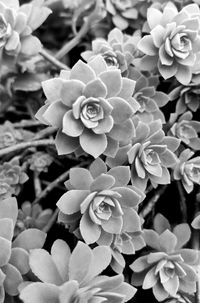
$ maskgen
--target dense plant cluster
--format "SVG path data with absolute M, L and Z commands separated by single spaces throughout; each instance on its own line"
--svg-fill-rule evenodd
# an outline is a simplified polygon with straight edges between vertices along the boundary
M 198 303 L 200 296 L 200 139 L 200 0 L 161 0 L 26 0 L 0 0 L 0 153 L 0 303 L 22 302 L 27 303 L 112 303 L 139 302 Z

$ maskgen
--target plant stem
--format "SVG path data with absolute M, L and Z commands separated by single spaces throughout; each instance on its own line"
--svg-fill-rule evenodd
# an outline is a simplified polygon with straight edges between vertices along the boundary
M 11 124 L 16 128 L 23 128 L 30 127 L 39 126 L 43 125 L 40 121 L 34 120 L 22 120 L 22 121 L 14 123 Z
M 57 59 L 61 59 L 62 58 L 77 45 L 81 40 L 87 33 L 91 27 L 91 25 L 97 18 L 99 7 L 99 2 L 100 1 L 96 0 L 96 4 L 94 9 L 90 15 L 86 18 L 84 23 L 83 25 L 75 37 L 64 45 L 57 53 L 55 56 Z
M 41 183 L 39 177 L 39 173 L 36 171 L 34 171 L 34 181 L 35 195 L 36 199 L 40 194 L 42 190 L 41 185 Z
M 57 218 L 59 210 L 58 207 L 54 212 L 51 218 L 45 227 L 43 228 L 43 232 L 46 232 L 47 233 L 51 228 L 55 222 Z
M 39 203 L 40 201 L 41 200 L 45 198 L 59 183 L 63 182 L 68 178 L 69 174 L 69 170 L 67 171 L 62 174 L 47 186 L 33 202 L 32 204 L 34 205 L 35 204 Z
M 31 147 L 46 146 L 53 145 L 55 144 L 54 140 L 50 139 L 42 139 L 44 140 L 39 140 L 27 142 L 18 143 L 18 144 L 5 148 L 0 150 L 0 157 L 4 156 L 10 153 L 16 153 L 23 149 L 25 149 Z
M 143 218 L 147 217 L 148 214 L 151 213 L 151 212 L 155 206 L 155 205 L 159 199 L 164 193 L 167 187 L 166 185 L 164 186 L 163 186 L 155 192 L 154 196 L 149 200 L 147 205 L 144 209 L 140 211 L 139 215 L 143 217 Z
M 52 127 L 45 127 L 47 128 L 43 129 L 40 131 L 35 135 L 33 140 L 38 140 L 50 135 L 52 135 L 56 130 L 56 128 Z
M 41 55 L 48 61 L 58 68 L 58 69 L 63 70 L 63 69 L 65 70 L 69 70 L 69 67 L 61 62 L 56 58 L 47 52 L 46 50 L 42 49 L 40 52 Z
M 58 186 L 59 183 L 63 182 L 68 178 L 69 174 L 69 170 L 68 170 L 62 174 L 58 177 L 45 188 L 37 198 L 33 201 L 33 205 L 40 202 L 40 200 L 44 199 L 54 188 Z M 73 167 L 83 167 L 89 164 L 90 163 L 89 161 L 85 161 Z
M 182 215 L 182 218 L 183 222 L 187 222 L 187 209 L 186 200 L 182 185 L 180 181 L 177 181 L 176 183 L 177 185 L 180 197 L 180 207 Z

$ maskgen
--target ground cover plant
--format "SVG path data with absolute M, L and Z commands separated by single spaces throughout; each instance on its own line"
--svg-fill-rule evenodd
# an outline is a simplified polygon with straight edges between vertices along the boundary
M 133 302 L 200 303 L 200 297 L 200 122 L 200 0 L 194 0 L 36 0 L 0 0 L 0 217 L 0 303 L 118 303 Z

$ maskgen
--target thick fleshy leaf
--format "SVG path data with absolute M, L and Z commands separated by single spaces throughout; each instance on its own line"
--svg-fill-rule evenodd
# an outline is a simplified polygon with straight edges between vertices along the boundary
M 107 89 L 105 84 L 99 79 L 95 79 L 87 84 L 83 92 L 83 95 L 87 97 L 99 98 L 100 97 L 105 98 L 107 94 Z
M 34 282 L 36 283 L 32 283 L 23 289 L 20 293 L 20 299 L 25 303 L 34 303 L 38 302 L 43 303 L 55 303 L 59 302 L 58 296 L 60 291 L 58 287 L 52 284 L 46 283 Z
M 89 60 L 88 65 L 95 71 L 96 75 L 98 75 L 103 72 L 107 70 L 107 65 L 105 61 L 101 55 L 98 55 L 93 58 L 94 59 Z
M 131 119 L 128 120 L 121 124 L 115 124 L 111 130 L 108 135 L 113 139 L 117 141 L 122 141 L 126 142 L 130 140 L 134 137 L 135 133 L 135 130 L 134 125 Z
M 28 252 L 25 249 L 17 247 L 16 248 L 12 248 L 11 256 L 9 262 L 9 264 L 11 264 L 17 268 L 22 275 L 24 275 L 30 270 L 29 261 L 29 256 Z
M 88 214 L 88 212 L 85 212 L 82 217 L 80 221 L 80 232 L 84 240 L 87 244 L 91 244 L 95 242 L 99 239 L 101 233 L 101 229 L 99 225 L 98 225 L 93 222 L 92 221 Z
M 129 166 L 118 166 L 113 168 L 108 171 L 108 174 L 113 176 L 115 178 L 115 182 L 113 186 L 119 187 L 124 186 L 125 186 L 129 183 L 131 174 L 130 175 L 130 170 Z
M 47 234 L 44 232 L 40 230 L 34 228 L 30 228 L 20 233 L 16 239 L 14 241 L 12 245 L 12 247 L 19 247 L 24 249 L 28 251 L 34 249 L 43 247 L 44 244 L 46 239 Z
M 97 158 L 97 159 L 93 161 L 89 168 L 89 169 L 91 173 L 93 178 L 95 178 L 101 174 L 104 173 L 104 175 L 107 171 L 107 168 L 105 163 L 101 158 Z
M 52 259 L 55 264 L 60 275 L 63 281 L 67 281 L 68 279 L 68 269 L 69 261 L 71 254 L 71 252 L 69 246 L 68 247 L 67 243 L 62 240 L 58 239 L 53 244 L 51 248 L 51 253 Z
M 139 63 L 140 69 L 145 71 L 147 70 L 149 71 L 154 70 L 157 65 L 158 60 L 158 56 L 150 56 L 146 55 L 141 58 Z
M 52 126 L 57 128 L 61 128 L 62 127 L 62 123 L 63 117 L 65 114 L 67 110 L 66 106 L 61 103 L 60 101 L 56 101 L 49 105 L 45 112 L 44 113 L 42 117 L 48 122 L 48 124 Z
M 0 237 L 4 238 L 10 241 L 11 241 L 13 237 L 13 233 L 14 227 L 12 219 L 6 218 L 4 219 L 0 219 Z
M 157 26 L 152 29 L 151 34 L 154 44 L 157 48 L 161 48 L 160 47 L 163 42 L 164 35 L 165 33 L 165 29 L 162 25 L 158 24 Z
M 86 84 L 91 81 L 95 79 L 96 78 L 94 70 L 88 65 L 82 61 L 80 59 L 73 67 L 70 74 L 70 79 L 80 80 L 82 82 Z
M 78 281 L 80 283 L 82 282 L 88 273 L 89 271 L 89 269 L 92 263 L 93 256 L 92 251 L 88 245 L 84 243 L 79 241 L 72 253 L 69 264 L 69 279 Z
M 153 8 L 149 8 L 147 12 L 147 18 L 148 24 L 151 30 L 152 29 L 154 28 L 161 23 L 162 15 L 162 13 L 157 9 Z
M 108 267 L 111 261 L 111 252 L 110 247 L 106 246 L 98 246 L 94 248 L 92 252 L 93 252 L 93 258 L 92 263 L 89 270 L 88 274 L 85 279 L 84 282 L 92 280 L 92 279 L 100 274 L 104 270 Z
M 191 68 L 189 66 L 179 65 L 178 70 L 175 76 L 176 76 L 176 78 L 181 84 L 186 85 L 190 83 L 192 76 Z
M 29 261 L 30 267 L 34 274 L 42 281 L 46 283 L 51 283 L 55 285 L 60 285 L 64 282 L 51 256 L 46 250 L 42 249 L 33 249 L 30 254 Z
M 133 113 L 132 107 L 129 105 L 130 104 L 123 99 L 118 97 L 113 97 L 108 99 L 109 103 L 112 105 L 113 109 L 111 114 L 116 124 L 120 124 L 124 122 L 132 116 L 134 112 Z
M 177 71 L 177 66 L 176 64 L 170 65 L 172 66 L 162 65 L 159 61 L 158 68 L 158 69 L 161 75 L 164 79 L 168 79 L 175 75 L 176 75 Z
M 167 230 L 164 231 L 159 237 L 159 242 L 162 250 L 163 249 L 165 252 L 169 253 L 173 252 L 177 243 L 177 239 L 175 235 L 167 229 Z
M 54 78 L 42 82 L 42 87 L 45 95 L 47 99 L 47 100 L 51 102 L 60 101 L 61 88 L 62 88 L 64 81 L 60 78 Z
M 64 214 L 72 214 L 77 212 L 80 211 L 80 205 L 89 194 L 89 190 L 70 190 L 61 196 L 56 205 Z
M 138 49 L 144 53 L 145 54 L 151 56 L 155 56 L 157 54 L 158 50 L 155 46 L 151 35 L 147 35 L 145 36 L 141 39 L 137 45 Z
M 122 81 L 122 86 L 121 90 L 117 96 L 118 97 L 120 97 L 126 100 L 128 100 L 133 94 L 135 89 L 136 81 L 135 81 L 131 79 L 125 78 L 123 76 Z
M 12 197 L 9 197 L 9 198 L 1 200 L 0 203 L 0 210 L 1 208 L 0 215 L 0 219 L 7 218 L 8 218 L 12 219 L 13 223 L 13 227 L 15 225 L 18 214 L 18 207 L 16 198 Z
M 163 215 L 159 213 L 159 214 L 156 215 L 154 219 L 154 228 L 158 234 L 159 234 L 163 233 L 166 229 L 171 230 L 171 228 L 169 222 Z
M 120 70 L 116 69 L 112 70 L 111 70 L 101 73 L 99 76 L 100 78 L 106 86 L 107 90 L 107 98 L 114 97 L 112 96 L 117 96 L 121 89 L 122 85 L 122 79 L 121 75 Z
M 87 153 L 91 155 L 95 158 L 99 157 L 105 150 L 107 146 L 107 139 L 105 134 L 100 134 L 98 135 L 94 133 L 91 131 L 85 129 L 81 136 L 80 137 L 80 144 L 83 150 Z
M 159 243 L 159 235 L 153 230 L 148 229 L 144 229 L 144 233 L 143 236 L 145 241 L 147 245 L 159 251 L 160 250 Z
M 165 143 L 170 151 L 171 150 L 172 152 L 176 151 L 178 147 L 180 144 L 180 140 L 174 137 L 169 136 L 165 136 L 162 142 L 165 146 Z
M 141 221 L 139 216 L 135 210 L 130 208 L 123 208 L 124 215 L 123 216 L 123 230 L 129 232 L 139 232 L 141 229 Z
M 140 257 L 133 262 L 130 266 L 131 269 L 135 272 L 140 272 L 148 268 L 149 267 L 149 263 L 147 261 L 147 256 L 144 256 Z
M 184 260 L 185 263 L 191 265 L 195 265 L 197 263 L 198 259 L 198 251 L 193 249 L 183 248 L 185 249 L 181 249 L 180 252 L 181 255 Z
M 185 223 L 183 223 L 178 225 L 173 229 L 173 233 L 176 235 L 177 239 L 176 249 L 179 249 L 186 244 L 189 240 L 191 236 L 191 231 L 189 225 Z
M 18 288 L 20 284 L 23 280 L 21 275 L 17 268 L 10 264 L 7 264 L 7 265 L 3 267 L 3 272 L 5 273 L 6 277 L 4 281 L 4 284 L 5 292 L 12 296 L 16 296 L 18 293 Z
M 62 132 L 68 136 L 75 137 L 79 137 L 82 133 L 84 129 L 84 126 L 80 119 L 75 119 L 73 113 L 71 109 L 64 114 L 62 121 Z
M 155 274 L 155 267 L 154 267 L 152 268 L 151 268 L 145 276 L 142 287 L 144 289 L 148 289 L 153 287 L 157 282 L 158 278 Z
M 65 283 L 60 287 L 59 298 L 59 302 L 71 302 L 76 295 L 78 291 L 79 287 L 79 285 L 77 281 L 73 280 L 72 281 L 68 281 Z M 57 301 L 55 302 L 57 303 Z
M 99 192 L 100 191 L 111 188 L 114 185 L 115 181 L 114 177 L 110 175 L 106 174 L 102 174 L 96 178 L 93 182 L 90 187 L 90 189 L 92 192 L 97 191 Z
M 120 203 L 121 204 L 126 207 L 135 207 L 140 201 L 140 197 L 135 191 L 130 188 L 126 187 L 117 187 L 112 189 L 114 190 L 120 194 L 121 196 L 118 200 Z
M 55 143 L 58 154 L 59 155 L 64 155 L 69 154 L 73 152 L 78 149 L 79 145 L 79 143 L 78 138 L 74 137 L 72 137 L 68 136 L 60 131 L 58 131 L 58 132 L 55 139 Z
M 122 285 L 119 286 L 113 290 L 116 293 L 123 294 L 125 296 L 124 301 L 125 302 L 129 301 L 134 296 L 137 291 L 137 289 L 131 285 L 125 282 L 123 282 Z
M 38 28 L 38 27 L 42 25 L 42 24 L 52 12 L 49 8 L 45 6 L 41 6 L 39 5 L 33 4 L 33 8 L 32 9 L 31 14 L 28 19 L 28 25 L 31 27 L 32 31 L 33 31 Z
M 169 295 L 170 294 L 166 291 L 165 290 L 162 285 L 161 283 L 156 283 L 153 288 L 153 293 L 155 297 L 158 301 L 164 301 Z
M 2 0 L 1 2 L 6 5 L 6 6 L 15 10 L 18 10 L 19 8 L 19 1 L 17 0 L 7 0 L 9 1 L 5 0 Z
M 193 220 L 191 224 L 194 229 L 200 229 L 200 215 L 197 215 L 194 220 Z
M 83 82 L 79 80 L 66 80 L 68 81 L 63 81 L 63 84 L 60 93 L 60 97 L 64 105 L 65 105 L 71 108 L 73 104 L 82 94 L 85 86 Z
M 116 234 L 120 234 L 122 230 L 123 224 L 123 219 L 120 215 L 120 217 L 110 217 L 108 221 L 106 221 L 102 222 L 102 227 L 104 230 L 105 231 L 109 233 Z
M 0 253 L 0 267 L 1 267 L 7 264 L 11 255 L 11 242 L 8 240 L 4 238 L 1 238 L 0 236 L 0 248 L 1 246 Z
M 178 276 L 174 275 L 175 276 L 169 279 L 169 280 L 164 283 L 163 284 L 164 289 L 173 297 L 175 296 L 178 290 L 179 286 L 179 280 Z
M 69 177 L 71 185 L 76 189 L 82 190 L 87 189 L 89 189 L 91 184 L 93 181 L 92 175 L 91 174 L 89 170 L 82 168 L 72 168 L 71 170 L 70 168 L 70 173 Z
M 31 35 L 30 36 L 24 37 L 21 41 L 21 48 L 20 53 L 21 51 L 22 55 L 30 57 L 38 54 L 42 47 L 40 40 L 38 38 Z

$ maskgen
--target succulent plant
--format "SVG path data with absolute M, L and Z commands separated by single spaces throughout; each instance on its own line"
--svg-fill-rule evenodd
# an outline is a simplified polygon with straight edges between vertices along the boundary
M 36 249 L 31 252 L 30 259 L 30 265 L 33 272 L 39 279 L 41 282 L 30 283 L 27 287 L 26 283 L 21 291 L 20 298 L 26 303 L 40 302 L 44 303 L 49 300 L 62 303 L 67 302 L 76 303 L 74 302 L 83 301 L 87 303 L 92 302 L 112 301 L 122 303 L 126 302 L 132 298 L 136 293 L 136 289 L 132 286 L 124 281 L 123 275 L 119 275 L 112 277 L 108 277 L 104 275 L 100 275 L 103 270 L 109 265 L 111 258 L 111 254 L 109 248 L 105 246 L 100 246 L 93 249 L 79 241 L 72 254 L 68 245 L 62 240 L 57 240 L 53 243 L 50 254 L 43 249 Z
M 150 34 L 143 37 L 138 44 L 138 49 L 146 55 L 141 60 L 141 68 L 147 70 L 152 70 L 157 66 L 159 72 L 164 79 L 167 79 L 175 76 L 179 82 L 185 85 L 189 84 L 192 78 L 192 68 L 195 64 L 197 51 L 199 53 L 200 41 L 199 33 L 200 27 L 199 19 L 200 15 L 200 11 L 197 4 L 192 4 L 186 5 L 179 13 L 176 7 L 171 1 L 164 8 L 162 12 L 158 9 L 150 7 L 147 12 L 147 20 L 150 30 Z
M 199 150 L 200 148 L 200 137 L 199 139 L 198 134 L 200 131 L 200 122 L 198 121 L 192 120 L 193 116 L 191 112 L 188 111 L 183 114 L 177 119 L 178 115 L 179 114 L 171 114 L 169 122 L 171 126 L 172 125 L 168 133 L 168 134 L 182 140 L 180 141 L 187 145 L 191 148 L 195 150 Z
M 32 32 L 40 26 L 45 20 L 51 12 L 51 10 L 43 5 L 43 1 L 34 1 L 29 4 L 24 4 L 20 6 L 18 0 L 13 0 L 9 1 L 1 0 L 0 3 L 0 29 L 0 46 L 2 50 L 2 63 L 9 66 L 14 63 L 18 60 L 26 59 L 37 54 L 41 48 L 41 44 L 38 38 L 32 35 Z
M 74 65 L 71 71 L 62 73 L 61 77 L 48 80 L 43 82 L 43 89 L 48 101 L 38 112 L 36 116 L 40 121 L 58 128 L 58 132 L 55 141 L 56 146 L 59 154 L 67 154 L 81 150 L 91 155 L 96 158 L 102 154 L 114 156 L 118 150 L 119 142 L 125 140 L 130 140 L 134 134 L 134 126 L 131 117 L 139 107 L 139 105 L 132 96 L 136 82 L 122 77 L 120 71 L 116 68 L 110 69 L 103 58 L 99 55 L 86 64 L 80 60 Z
M 89 244 L 96 242 L 110 245 L 114 236 L 123 232 L 128 232 L 132 233 L 141 231 L 141 222 L 137 212 L 137 206 L 144 198 L 144 194 L 133 186 L 127 185 L 130 180 L 130 171 L 129 167 L 116 167 L 108 171 L 107 170 L 104 162 L 98 158 L 91 165 L 89 170 L 81 168 L 72 168 L 70 171 L 70 175 L 69 180 L 66 184 L 68 191 L 61 197 L 57 203 L 60 213 L 59 221 L 63 222 L 76 234 L 80 233 L 85 242 Z
M 33 205 L 29 202 L 27 201 L 22 204 L 20 209 L 18 211 L 18 215 L 15 227 L 15 236 L 22 232 L 22 231 L 27 229 L 34 228 L 41 230 L 43 229 L 45 225 L 49 222 L 49 220 L 52 216 L 53 211 L 51 209 L 47 209 L 43 210 L 41 206 L 38 204 Z
M 158 301 L 162 301 L 170 297 L 176 297 L 177 293 L 180 292 L 192 294 L 196 291 L 196 287 L 197 275 L 193 266 L 198 264 L 198 251 L 181 247 L 189 241 L 191 234 L 188 224 L 184 223 L 177 225 L 171 232 L 171 228 L 167 219 L 162 216 L 159 213 L 155 218 L 154 226 L 156 231 L 148 229 L 149 230 L 144 230 L 144 238 L 146 243 L 153 251 L 135 260 L 130 267 L 134 272 L 132 278 L 133 285 L 142 285 L 143 289 L 148 289 L 152 288 L 154 295 Z
M 109 32 L 107 40 L 102 38 L 98 38 L 92 41 L 92 50 L 85 51 L 81 55 L 87 62 L 99 54 L 103 57 L 106 62 L 108 66 L 113 66 L 120 69 L 123 75 L 126 76 L 128 73 L 128 69 L 134 58 L 136 54 L 137 50 L 136 46 L 139 38 L 135 36 L 131 36 L 129 35 L 123 34 L 121 30 L 117 28 L 115 28 Z
M 187 193 L 189 193 L 193 190 L 194 186 L 194 184 L 196 184 L 200 185 L 200 157 L 196 157 L 192 158 L 194 154 L 194 152 L 189 149 L 184 149 L 181 153 L 178 158 L 177 164 L 174 168 L 174 179 L 177 180 L 181 180 L 182 183 Z
M 131 166 L 131 176 L 132 184 L 137 187 L 144 191 L 147 185 L 147 181 L 150 180 L 153 186 L 157 186 L 157 184 L 170 184 L 170 176 L 168 168 L 173 167 L 176 163 L 177 158 L 174 152 L 178 147 L 181 142 L 177 139 L 169 136 L 165 136 L 164 132 L 162 129 L 162 124 L 161 120 L 156 120 L 147 124 L 140 121 L 136 127 L 136 136 L 132 140 L 132 142 L 125 145 L 120 148 L 115 158 L 107 158 L 107 163 L 111 168 L 117 165 L 121 165 L 128 162 Z
M 10 296 L 15 296 L 19 293 L 18 288 L 23 280 L 23 276 L 30 270 L 29 261 L 29 250 L 36 248 L 41 248 L 44 243 L 46 238 L 46 234 L 38 230 L 32 229 L 23 232 L 12 242 L 13 237 L 14 233 L 14 228 L 16 221 L 18 212 L 17 199 L 9 197 L 11 198 L 5 199 L 0 201 L 0 244 L 1 248 L 0 259 L 0 278 L 1 276 L 0 285 L 0 302 L 4 303 L 5 295 L 6 294 Z

